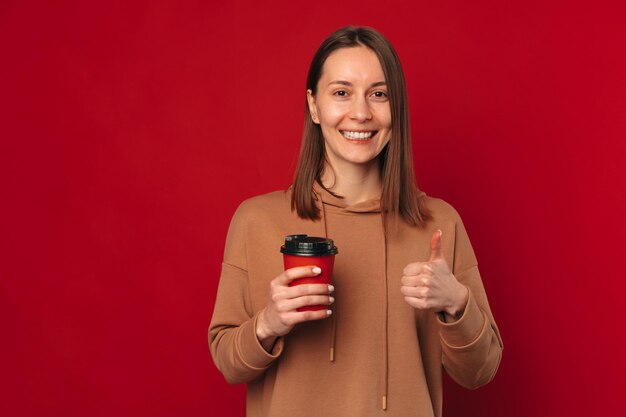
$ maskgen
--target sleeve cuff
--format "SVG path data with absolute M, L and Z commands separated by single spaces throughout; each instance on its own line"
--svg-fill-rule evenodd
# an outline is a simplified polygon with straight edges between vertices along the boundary
M 241 325 L 239 331 L 237 341 L 237 352 L 243 364 L 248 368 L 252 370 L 263 370 L 271 365 L 273 361 L 277 359 L 283 351 L 284 343 L 284 337 L 279 337 L 274 345 L 271 352 L 267 352 L 263 347 L 257 337 L 256 332 L 257 314 L 250 320 Z
M 463 314 L 457 321 L 451 323 L 447 323 L 438 318 L 440 329 L 440 336 L 443 342 L 450 347 L 455 348 L 461 348 L 470 347 L 472 343 L 479 339 L 481 334 L 486 331 L 488 325 L 488 321 L 483 313 L 480 309 L 475 300 L 470 289 L 467 305 Z

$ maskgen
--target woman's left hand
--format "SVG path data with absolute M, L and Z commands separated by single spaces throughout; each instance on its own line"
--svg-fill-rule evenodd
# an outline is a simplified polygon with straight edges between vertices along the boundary
M 408 264 L 404 269 L 401 281 L 402 285 L 401 290 L 406 302 L 413 307 L 419 309 L 426 309 L 446 314 L 446 321 L 453 321 L 461 316 L 468 302 L 469 290 L 455 278 L 442 254 L 441 242 L 442 230 L 436 230 L 431 239 L 431 252 L 428 262 L 416 262 Z

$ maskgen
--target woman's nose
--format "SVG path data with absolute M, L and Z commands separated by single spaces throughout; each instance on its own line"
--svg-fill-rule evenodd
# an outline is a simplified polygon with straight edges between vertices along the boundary
M 353 119 L 359 121 L 365 121 L 370 120 L 372 116 L 369 104 L 365 97 L 359 97 L 354 100 L 351 107 L 349 116 Z

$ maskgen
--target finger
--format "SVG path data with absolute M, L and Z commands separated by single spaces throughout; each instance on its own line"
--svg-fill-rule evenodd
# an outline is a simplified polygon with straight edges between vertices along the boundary
M 405 286 L 420 286 L 424 280 L 429 278 L 429 276 L 425 274 L 421 273 L 420 274 L 409 276 L 403 276 L 401 279 L 401 284 Z
M 403 273 L 404 276 L 412 276 L 417 275 L 422 272 L 423 272 L 424 262 L 415 262 L 409 264 L 404 268 Z
M 422 299 L 427 297 L 428 289 L 429 288 L 420 287 L 416 287 L 405 286 L 401 287 L 401 292 L 405 297 L 409 297 L 418 298 Z
M 322 284 L 302 284 L 300 285 L 296 285 L 291 287 L 287 287 L 284 291 L 284 298 L 289 299 L 293 299 L 304 296 L 311 295 L 326 295 L 332 293 L 333 287 L 332 285 Z
M 310 266 L 296 267 L 285 270 L 282 274 L 277 277 L 277 283 L 283 285 L 287 285 L 294 280 L 299 278 L 315 276 L 319 275 L 321 272 L 321 268 L 313 265 Z
M 422 310 L 425 310 L 430 308 L 430 303 L 427 299 L 412 297 L 407 297 L 405 296 L 404 298 L 407 303 L 414 308 Z
M 294 324 L 307 321 L 320 320 L 328 317 L 332 314 L 332 310 L 328 309 L 327 310 L 309 311 L 297 312 L 289 314 L 292 315 Z
M 431 250 L 430 254 L 429 261 L 434 261 L 443 257 L 442 253 L 441 242 L 442 231 L 439 229 L 433 233 L 431 240 Z
M 331 305 L 334 301 L 334 297 L 326 295 L 307 295 L 304 296 L 288 300 L 285 301 L 283 307 L 285 311 L 292 311 L 302 307 L 308 306 L 321 305 Z

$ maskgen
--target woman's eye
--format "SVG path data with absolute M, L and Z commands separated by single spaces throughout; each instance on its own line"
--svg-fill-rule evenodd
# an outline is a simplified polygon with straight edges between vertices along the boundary
M 339 90 L 334 93 L 334 94 L 340 97 L 344 97 L 347 96 L 347 92 L 344 90 Z
M 377 91 L 373 93 L 373 96 L 377 98 L 385 98 L 387 97 L 387 93 L 383 91 Z

